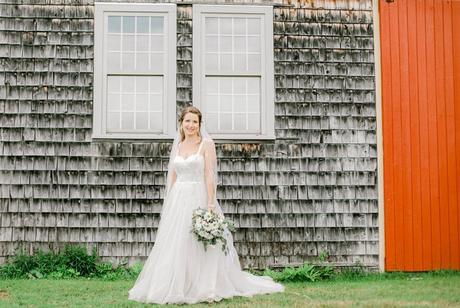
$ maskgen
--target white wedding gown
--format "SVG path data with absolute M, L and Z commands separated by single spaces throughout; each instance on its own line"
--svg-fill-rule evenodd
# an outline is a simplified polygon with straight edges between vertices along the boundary
M 242 270 L 237 253 L 233 245 L 231 232 L 226 232 L 229 251 L 226 256 L 220 247 L 209 246 L 205 252 L 202 242 L 197 241 L 195 237 L 191 232 L 192 211 L 198 207 L 207 208 L 207 195 L 204 172 L 204 156 L 200 152 L 201 144 L 198 151 L 185 159 L 176 154 L 173 164 L 177 177 L 176 181 L 165 199 L 160 223 L 157 232 L 155 243 L 134 286 L 129 292 L 129 299 L 141 302 L 162 304 L 169 303 L 195 303 L 204 301 L 211 302 L 234 296 L 250 296 L 257 294 L 280 292 L 284 291 L 284 286 L 273 281 L 270 277 L 253 275 Z

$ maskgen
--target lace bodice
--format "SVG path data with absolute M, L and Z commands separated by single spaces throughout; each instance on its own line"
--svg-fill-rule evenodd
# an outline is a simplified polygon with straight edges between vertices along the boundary
M 204 182 L 204 157 L 201 151 L 202 146 L 204 142 L 201 142 L 196 153 L 192 154 L 185 158 L 179 155 L 179 151 L 178 149 L 175 157 L 173 166 L 176 172 L 177 179 L 175 180 L 178 182 Z
M 173 166 L 176 172 L 177 177 L 176 182 L 204 182 L 204 158 L 202 154 L 198 152 L 198 153 L 193 154 L 184 159 L 182 156 L 176 155 Z

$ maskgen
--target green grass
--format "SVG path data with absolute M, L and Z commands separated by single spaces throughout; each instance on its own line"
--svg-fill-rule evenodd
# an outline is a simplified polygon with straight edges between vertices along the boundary
M 255 296 L 251 298 L 236 297 L 228 300 L 224 300 L 210 306 L 227 307 L 334 307 L 340 306 L 367 307 L 393 307 L 397 306 L 412 307 L 460 307 L 460 272 L 434 272 L 412 274 L 402 273 L 380 274 L 372 274 L 359 276 L 343 275 L 330 280 L 314 282 L 295 282 L 283 283 L 286 287 L 286 291 L 282 293 Z M 118 280 L 110 281 L 98 279 L 79 279 L 17 279 L 0 280 L 0 307 L 141 307 L 154 306 L 141 304 L 127 300 L 128 290 L 132 287 L 134 280 Z M 208 307 L 210 304 L 202 304 L 195 307 Z

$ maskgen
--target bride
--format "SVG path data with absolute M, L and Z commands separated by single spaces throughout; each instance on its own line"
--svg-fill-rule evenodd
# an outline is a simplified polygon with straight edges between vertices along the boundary
M 129 292 L 129 299 L 146 303 L 184 303 L 211 302 L 234 296 L 249 296 L 266 293 L 283 292 L 284 286 L 273 281 L 270 277 L 253 275 L 241 270 L 241 266 L 233 242 L 231 233 L 226 229 L 225 235 L 229 253 L 224 253 L 220 247 L 211 246 L 205 251 L 203 246 L 190 231 L 192 222 L 192 211 L 199 207 L 222 214 L 222 211 L 216 198 L 217 162 L 214 142 L 205 131 L 202 124 L 202 113 L 194 106 L 184 109 L 179 118 L 180 128 L 174 141 L 169 162 L 165 197 L 155 243 L 134 286 Z

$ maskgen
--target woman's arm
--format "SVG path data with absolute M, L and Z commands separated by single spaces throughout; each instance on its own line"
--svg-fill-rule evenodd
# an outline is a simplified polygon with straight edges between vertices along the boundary
M 214 209 L 215 205 L 215 201 L 216 191 L 215 192 L 216 184 L 216 178 L 215 180 L 217 162 L 216 151 L 214 142 L 208 139 L 204 140 L 205 144 L 204 150 L 205 166 L 205 179 L 207 190 L 207 195 L 208 209 Z
M 172 170 L 171 179 L 171 187 L 173 186 L 176 180 L 177 176 L 175 170 Z

